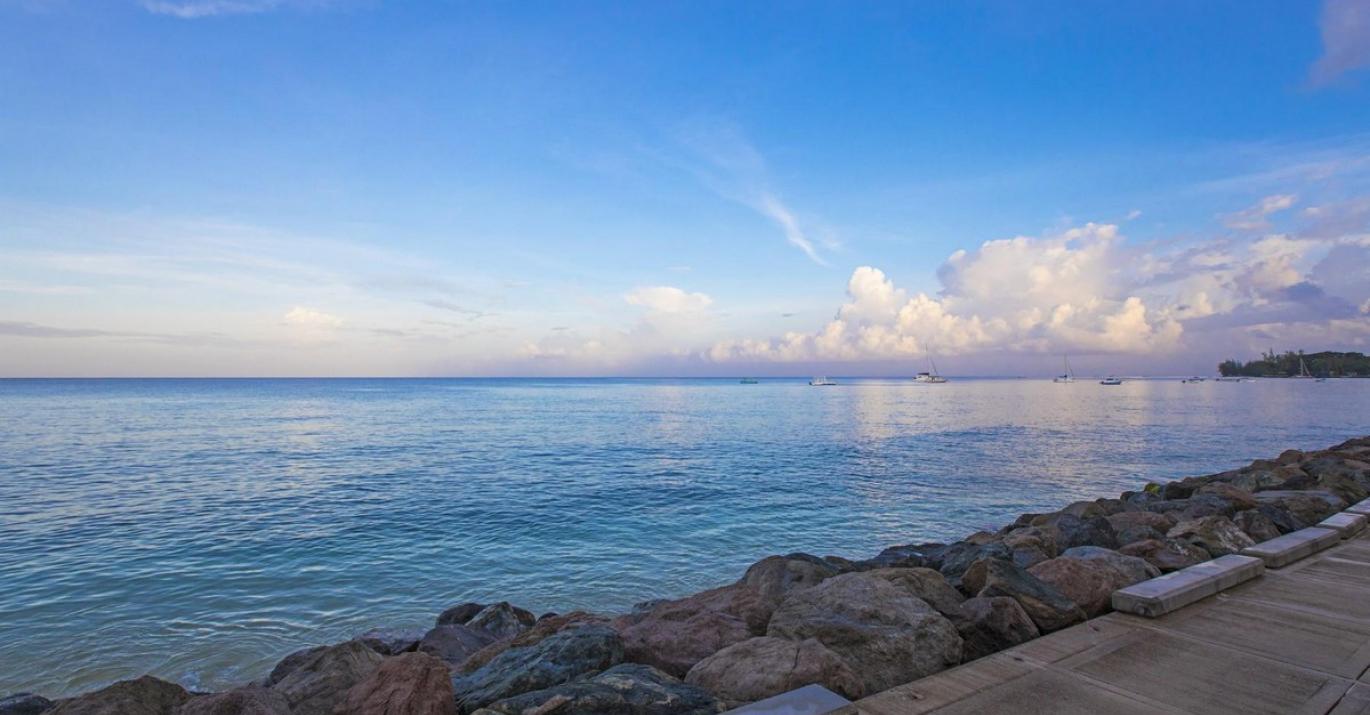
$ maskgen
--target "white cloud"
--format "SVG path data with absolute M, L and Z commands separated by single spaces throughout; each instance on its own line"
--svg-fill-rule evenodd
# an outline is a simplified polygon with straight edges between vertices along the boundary
M 1297 196 L 1290 194 L 1279 194 L 1265 197 L 1253 206 L 1241 211 L 1225 215 L 1223 219 L 1225 225 L 1236 230 L 1258 231 L 1270 228 L 1269 216 L 1291 208 L 1297 201 Z
M 625 301 L 629 304 L 646 308 L 654 312 L 668 314 L 698 313 L 708 308 L 713 302 L 711 297 L 703 293 L 691 293 L 673 286 L 649 286 L 637 288 L 624 296 Z
M 344 321 L 339 317 L 307 307 L 295 306 L 283 316 L 283 320 L 288 324 L 308 330 L 329 330 L 343 327 Z
M 1310 69 L 1309 80 L 1313 86 L 1323 86 L 1334 81 L 1345 73 L 1370 65 L 1370 5 L 1362 0 L 1326 0 L 1321 13 L 1320 24 L 1324 52 Z

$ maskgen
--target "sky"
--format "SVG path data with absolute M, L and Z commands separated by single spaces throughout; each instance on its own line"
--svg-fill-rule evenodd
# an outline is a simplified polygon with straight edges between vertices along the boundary
M 1064 354 L 1080 374 L 1210 374 L 1223 358 L 1252 359 L 1265 349 L 1370 350 L 1370 0 L 1085 2 L 402 2 L 382 0 L 0 0 L 0 376 L 566 376 L 909 375 L 933 356 L 945 375 L 1049 375 L 1059 372 Z

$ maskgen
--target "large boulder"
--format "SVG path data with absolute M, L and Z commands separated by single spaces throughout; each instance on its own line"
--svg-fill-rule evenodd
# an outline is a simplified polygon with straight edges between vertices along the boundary
M 1305 528 L 1310 525 L 1304 522 L 1296 516 L 1287 508 L 1279 504 L 1262 502 L 1254 511 L 1258 512 L 1269 520 L 1282 535 Z
M 685 682 L 699 686 L 719 697 L 726 707 L 732 708 L 811 684 L 817 684 L 855 701 L 866 693 L 861 680 L 840 656 L 814 638 L 800 641 L 763 636 L 746 640 L 728 647 L 699 662 L 687 674 Z
M 486 604 L 475 602 L 465 602 L 446 609 L 436 618 L 435 626 L 452 625 L 463 625 L 477 614 L 486 608 Z
M 263 687 L 269 687 L 279 682 L 307 661 L 327 648 L 327 646 L 314 646 L 292 652 L 283 657 L 266 677 L 261 679 L 257 684 Z
M 1159 571 L 1142 559 L 1110 552 L 1111 557 L 1089 551 L 1086 555 L 1076 555 L 1071 553 L 1096 547 L 1079 547 L 1066 550 L 1065 555 L 1037 564 L 1027 570 L 1031 575 L 1054 588 L 1082 608 L 1087 616 L 1093 617 L 1111 610 L 1111 597 L 1114 591 L 1150 577 L 1151 573 L 1159 576 Z
M 347 642 L 323 648 L 304 661 L 271 688 L 285 697 L 290 706 L 292 715 L 330 715 L 333 709 L 353 686 L 371 675 L 384 659 L 380 654 L 356 641 Z
M 959 613 L 959 606 L 966 598 L 949 584 L 940 572 L 927 568 L 888 568 L 872 570 L 868 573 L 887 580 L 925 602 L 950 619 Z
M 757 562 L 747 569 L 741 581 L 742 585 L 754 591 L 763 602 L 768 602 L 772 609 L 791 591 L 816 585 L 826 579 L 841 573 L 837 567 L 821 558 L 802 553 L 795 553 L 783 556 L 771 556 Z
M 290 715 L 290 706 L 284 695 L 276 691 L 259 687 L 249 687 L 220 693 L 194 696 L 183 704 L 175 711 L 175 715 Z
M 173 715 L 175 709 L 190 699 L 191 695 L 181 686 L 149 676 L 144 676 L 136 679 L 117 682 L 102 689 L 67 700 L 58 702 L 55 707 L 46 712 L 52 715 Z
M 1127 581 L 1127 585 L 1154 578 L 1161 575 L 1159 569 L 1141 558 L 1098 547 L 1085 546 L 1074 547 L 1063 552 L 1063 556 L 1099 561 L 1118 571 L 1123 579 Z
M 629 661 L 648 664 L 682 678 L 694 664 L 725 647 L 763 633 L 770 616 L 771 608 L 754 589 L 740 583 L 657 604 L 645 613 L 633 614 L 615 619 L 613 625 L 622 635 Z
M 1254 545 L 1255 541 L 1228 518 L 1220 516 L 1209 516 L 1180 522 L 1167 533 L 1167 538 L 1180 540 L 1205 550 L 1212 558 L 1238 553 L 1243 549 Z
M 1002 543 L 996 542 L 977 544 L 966 542 L 958 542 L 947 547 L 943 554 L 939 570 L 953 586 L 959 587 L 961 577 L 974 562 L 983 558 L 1012 559 L 1012 551 Z
M 496 640 L 493 636 L 483 630 L 476 630 L 464 625 L 439 625 L 427 632 L 417 645 L 417 651 L 434 656 L 455 667 L 459 665 L 476 652 Z
M 1155 539 L 1131 543 L 1120 548 L 1119 554 L 1141 558 L 1157 568 L 1162 573 L 1168 573 L 1209 560 L 1210 556 L 1206 551 L 1183 541 L 1167 539 Z
M 476 715 L 712 715 L 721 709 L 720 703 L 709 693 L 695 686 L 684 683 L 652 667 L 640 664 L 621 664 L 589 679 L 526 693 L 496 702 L 478 711 Z
M 1255 508 L 1258 504 L 1251 490 L 1242 489 L 1230 483 L 1214 482 L 1199 488 L 1195 494 L 1202 496 L 1207 495 L 1216 496 L 1228 501 L 1236 511 Z
M 46 698 L 32 693 L 16 693 L 0 699 L 0 715 L 39 715 L 52 708 L 54 703 Z
M 1278 537 L 1283 533 L 1273 520 L 1258 509 L 1252 509 L 1240 512 L 1233 516 L 1233 523 L 1254 541 L 1258 543 Z
M 1116 541 L 1120 546 L 1142 540 L 1163 538 L 1165 533 L 1176 524 L 1174 517 L 1168 514 L 1148 511 L 1125 511 L 1107 517 L 1116 534 Z
M 921 543 L 888 547 L 872 558 L 860 563 L 862 568 L 897 568 L 924 567 L 940 569 L 943 556 L 950 546 L 940 543 Z
M 1011 529 L 1002 539 L 1003 544 L 1011 550 L 1011 556 L 1014 563 L 1024 568 L 1056 556 L 1059 550 L 1056 540 L 1056 530 L 1048 526 L 1028 526 Z
M 465 628 L 488 635 L 492 640 L 500 640 L 516 636 L 529 629 L 536 622 L 536 617 L 530 612 L 514 606 L 507 602 L 500 602 L 488 606 L 474 615 L 463 624 Z
M 616 631 L 604 625 L 582 625 L 558 632 L 531 646 L 507 649 L 477 670 L 453 677 L 452 686 L 458 709 L 467 713 L 494 702 L 527 692 L 544 689 L 588 676 L 616 665 L 624 660 L 624 643 Z
M 1070 514 L 1061 513 L 1047 517 L 1042 524 L 1054 528 L 1056 536 L 1056 544 L 1059 550 L 1078 546 L 1091 545 L 1114 549 L 1117 545 L 1117 537 L 1108 519 L 1104 516 L 1094 516 L 1086 519 Z
M 981 598 L 1008 597 L 1017 601 L 1041 632 L 1047 633 L 1064 628 L 1084 620 L 1085 616 L 1082 609 L 1058 590 L 1038 579 L 1026 570 L 1010 562 L 996 559 L 986 559 L 984 564 L 983 585 L 975 595 Z
M 546 616 L 537 620 L 531 628 L 510 639 L 496 641 L 482 648 L 462 662 L 455 670 L 460 673 L 468 673 L 481 667 L 500 654 L 509 649 L 534 645 L 549 637 L 566 629 L 588 624 L 608 625 L 609 621 L 606 617 L 583 611 L 574 611 L 569 613 Z
M 1282 507 L 1287 510 L 1297 519 L 1305 525 L 1313 525 L 1341 510 L 1348 504 L 1345 500 L 1330 492 L 1318 490 L 1295 491 L 1283 490 L 1270 490 L 1256 493 L 1256 498 L 1261 505 L 1270 504 Z
M 961 655 L 961 640 L 954 626 L 943 616 L 925 602 L 883 577 L 862 571 L 829 578 L 819 585 L 792 593 L 775 612 L 769 625 L 767 635 L 795 640 L 814 638 L 839 655 L 860 676 L 866 692 L 875 692 L 934 673 L 959 662 Z
M 432 656 L 421 653 L 411 652 L 388 658 L 366 678 L 348 690 L 344 699 L 334 710 L 334 715 L 456 715 L 457 711 L 452 688 L 450 670 L 444 662 Z
M 383 655 L 395 655 L 414 650 L 427 632 L 421 629 L 400 629 L 384 628 L 369 630 L 359 635 L 354 639 Z
M 980 598 L 976 597 L 961 603 L 959 616 L 954 622 L 963 640 L 963 662 L 977 659 L 1038 637 L 1041 633 L 1015 598 L 1004 597 Z

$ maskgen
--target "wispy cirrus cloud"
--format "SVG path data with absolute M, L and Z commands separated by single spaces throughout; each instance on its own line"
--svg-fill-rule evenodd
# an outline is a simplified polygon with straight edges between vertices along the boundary
M 694 155 L 690 159 L 676 162 L 697 176 L 705 186 L 723 198 L 749 207 L 778 227 L 788 242 L 816 264 L 826 267 L 829 263 L 804 227 L 798 215 L 773 186 L 767 163 L 761 153 L 749 142 L 738 128 L 728 122 L 697 120 L 678 132 L 679 141 Z M 831 249 L 835 242 L 824 242 Z
M 187 20 L 236 15 L 257 14 L 284 9 L 317 9 L 335 4 L 334 0 L 140 0 L 140 4 L 145 10 L 154 14 L 165 15 Z

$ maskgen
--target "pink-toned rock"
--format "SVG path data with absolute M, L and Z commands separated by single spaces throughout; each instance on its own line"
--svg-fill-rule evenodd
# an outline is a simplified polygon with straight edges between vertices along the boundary
M 768 622 L 770 610 L 755 590 L 741 584 L 736 584 L 657 604 L 644 614 L 633 614 L 615 619 L 611 625 L 622 635 L 627 661 L 651 665 L 677 677 L 683 677 L 697 662 L 728 646 L 756 635 L 749 627 L 749 622 Z
M 810 684 L 817 684 L 853 700 L 863 696 L 865 691 L 858 677 L 841 657 L 813 638 L 799 641 L 762 636 L 749 639 L 728 647 L 697 663 L 686 676 L 685 682 L 699 686 L 711 692 L 730 708 L 769 697 Z
M 1168 538 L 1183 541 L 1207 551 L 1213 558 L 1238 553 L 1244 548 L 1251 546 L 1257 543 L 1228 518 L 1220 516 L 1208 516 L 1180 522 L 1167 533 Z
M 963 662 L 969 662 L 1040 636 L 1040 632 L 1027 614 L 1015 599 L 1007 597 L 983 598 L 976 597 L 967 600 L 961 604 L 959 617 L 953 620 L 963 640 Z
M 378 653 L 356 641 L 350 641 L 322 649 L 302 663 L 281 681 L 272 686 L 273 690 L 283 695 L 290 704 L 292 715 L 329 715 L 352 687 L 372 674 L 384 659 Z
M 443 661 L 423 653 L 406 653 L 387 659 L 370 675 L 347 691 L 346 698 L 334 709 L 334 715 L 457 715 L 449 668 Z
M 1032 566 L 1027 570 L 1031 575 L 1054 588 L 1083 609 L 1087 617 L 1094 617 L 1110 610 L 1112 592 L 1127 585 L 1117 571 L 1101 561 L 1062 556 Z
M 1257 507 L 1257 501 L 1251 492 L 1228 483 L 1220 482 L 1213 482 L 1200 487 L 1195 494 L 1212 494 L 1228 500 L 1238 510 L 1251 509 Z

